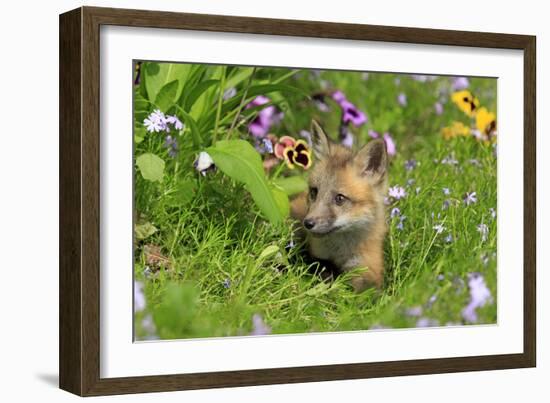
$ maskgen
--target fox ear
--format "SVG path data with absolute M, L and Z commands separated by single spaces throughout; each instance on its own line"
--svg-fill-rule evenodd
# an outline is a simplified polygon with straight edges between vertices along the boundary
M 386 146 L 383 139 L 377 139 L 371 141 L 361 148 L 355 157 L 355 161 L 362 174 L 372 179 L 377 184 L 381 183 L 385 180 L 387 172 L 387 166 L 388 160 Z
M 318 159 L 322 159 L 328 156 L 330 152 L 330 145 L 329 140 L 327 136 L 319 124 L 314 120 L 312 120 L 311 127 L 311 131 L 313 139 L 313 148 L 315 155 Z

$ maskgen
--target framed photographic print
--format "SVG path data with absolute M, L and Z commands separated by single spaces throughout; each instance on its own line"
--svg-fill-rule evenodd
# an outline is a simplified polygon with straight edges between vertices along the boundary
M 535 37 L 519 35 L 83 7 L 60 15 L 60 388 L 82 396 L 532 367 L 536 362 L 535 291 Z

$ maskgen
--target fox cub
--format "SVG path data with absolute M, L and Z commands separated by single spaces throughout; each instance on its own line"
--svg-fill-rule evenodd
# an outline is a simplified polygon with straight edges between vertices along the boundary
M 363 267 L 365 271 L 352 279 L 352 286 L 358 293 L 369 287 L 382 287 L 384 267 L 383 244 L 387 230 L 385 217 L 384 196 L 387 192 L 387 178 L 388 160 L 385 142 L 380 139 L 373 140 L 356 152 L 330 141 L 319 125 L 313 120 L 312 125 L 313 147 L 316 160 L 309 177 L 309 190 L 299 195 L 292 203 L 292 214 L 294 218 L 301 221 L 305 229 L 308 251 L 313 258 L 330 261 L 341 272 Z

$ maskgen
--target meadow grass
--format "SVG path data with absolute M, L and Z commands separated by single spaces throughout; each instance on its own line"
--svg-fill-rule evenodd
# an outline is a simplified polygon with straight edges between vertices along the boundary
M 433 112 L 433 105 L 450 81 L 446 77 L 428 83 L 392 74 L 370 74 L 368 78 L 359 73 L 322 72 L 320 76 L 304 71 L 285 80 L 313 94 L 324 81 L 343 92 L 370 117 L 368 125 L 354 132 L 356 143 L 363 144 L 368 140 L 367 127 L 381 132 L 390 131 L 397 144 L 397 153 L 390 161 L 389 185 L 404 187 L 407 195 L 399 200 L 389 199 L 387 207 L 388 234 L 385 245 L 385 278 L 383 289 L 354 293 L 348 282 L 352 273 L 327 281 L 315 272 L 316 264 L 307 259 L 290 217 L 279 223 L 268 222 L 262 215 L 245 186 L 218 171 L 202 176 L 192 168 L 196 155 L 193 143 L 181 138 L 176 159 L 167 158 L 162 136 L 147 135 L 135 148 L 164 156 L 167 162 L 162 180 L 153 182 L 143 178 L 136 168 L 135 189 L 136 225 L 153 225 L 155 229 L 135 241 L 134 277 L 143 289 L 147 306 L 134 314 L 136 339 L 158 338 L 163 339 L 247 335 L 258 331 L 258 320 L 265 331 L 275 334 L 361 330 L 385 327 L 398 328 L 471 324 L 462 313 L 470 301 L 469 275 L 481 273 L 491 294 L 491 302 L 477 309 L 477 324 L 495 323 L 497 318 L 496 225 L 495 211 L 497 199 L 495 147 L 462 135 L 445 141 L 440 130 L 455 120 L 467 121 L 451 102 L 446 102 L 441 116 Z M 286 115 L 275 131 L 298 137 L 299 130 L 308 128 L 312 116 L 320 120 L 335 140 L 340 117 L 334 109 L 323 113 L 301 99 L 290 96 L 276 104 Z M 485 105 L 495 110 L 496 84 L 494 80 L 472 79 L 470 84 Z M 214 97 L 213 109 L 217 109 L 214 131 L 222 139 L 233 126 L 218 124 L 224 117 L 220 112 L 221 97 Z M 232 130 L 243 139 L 250 138 L 245 125 Z M 395 101 L 400 93 L 407 93 L 407 106 L 400 105 Z M 464 200 L 466 194 L 476 192 L 476 201 L 468 205 Z M 268 82 L 272 78 L 266 70 L 258 78 Z

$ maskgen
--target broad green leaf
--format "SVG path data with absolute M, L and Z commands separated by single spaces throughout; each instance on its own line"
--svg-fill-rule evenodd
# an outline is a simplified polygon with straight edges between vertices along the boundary
M 161 111 L 166 112 L 175 102 L 177 98 L 176 97 L 179 84 L 177 79 L 163 86 L 156 96 L 155 100 L 155 104 Z
M 278 223 L 282 221 L 285 215 L 281 213 L 281 205 L 277 201 L 271 186 L 267 182 L 263 169 L 261 158 L 254 148 L 247 141 L 241 140 L 225 140 L 217 142 L 214 146 L 207 148 L 207 152 L 212 158 L 219 169 L 234 180 L 244 183 L 247 189 L 251 194 L 256 204 L 269 221 L 274 223 Z
M 288 196 L 285 191 L 275 186 L 270 185 L 272 194 L 278 207 L 281 214 L 284 217 L 288 216 L 290 212 L 290 205 Z
M 170 205 L 182 207 L 188 204 L 192 201 L 196 194 L 197 190 L 197 184 L 195 180 L 191 179 L 186 179 L 179 182 L 178 183 L 174 192 L 169 194 L 168 200 Z
M 207 90 L 212 86 L 219 83 L 219 80 L 206 80 L 199 83 L 194 87 L 191 90 L 187 95 L 183 106 L 186 111 L 189 111 L 200 96 Z
M 136 159 L 136 163 L 144 179 L 151 181 L 161 181 L 163 177 L 164 172 L 165 162 L 161 158 L 154 154 L 150 153 L 146 153 L 141 155 Z
M 157 232 L 157 228 L 149 222 L 145 222 L 145 223 L 135 225 L 134 231 L 136 239 L 141 240 L 145 239 Z
M 145 77 L 145 85 L 148 99 L 151 101 L 155 100 L 162 87 L 171 82 L 178 79 L 179 84 L 176 93 L 176 99 L 179 99 L 186 79 L 191 69 L 191 65 L 187 64 L 146 62 L 142 66 L 142 73 Z
M 301 176 L 291 176 L 287 177 L 281 177 L 273 180 L 273 184 L 278 187 L 282 189 L 289 197 L 293 195 L 298 194 L 306 190 L 308 186 L 306 180 Z

